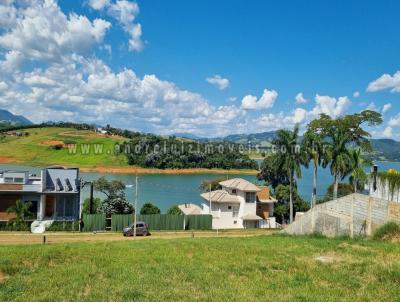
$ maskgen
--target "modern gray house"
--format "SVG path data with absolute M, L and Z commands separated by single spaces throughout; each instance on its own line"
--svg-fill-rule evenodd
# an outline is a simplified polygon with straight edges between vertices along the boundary
M 0 221 L 7 221 L 12 218 L 13 214 L 7 213 L 7 209 L 19 200 L 31 203 L 31 220 L 35 221 L 36 225 L 40 225 L 40 221 L 71 221 L 80 219 L 80 190 L 81 184 L 78 168 L 66 168 L 58 166 L 53 166 L 41 170 L 40 175 L 33 175 L 26 171 L 8 171 L 0 172 Z

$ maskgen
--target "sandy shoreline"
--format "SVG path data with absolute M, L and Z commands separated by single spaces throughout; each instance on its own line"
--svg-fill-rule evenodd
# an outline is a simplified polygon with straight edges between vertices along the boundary
M 173 174 L 177 175 L 188 174 L 224 174 L 222 175 L 230 174 L 255 175 L 259 172 L 256 170 L 247 170 L 233 169 L 229 170 L 219 169 L 207 169 L 203 168 L 183 169 L 165 169 L 145 168 L 132 166 L 120 167 L 115 167 L 100 166 L 96 167 L 79 167 L 82 172 L 110 173 L 117 174 Z M 30 162 L 18 162 L 15 158 L 9 157 L 0 157 L 0 164 L 19 164 L 30 165 Z M 56 165 L 53 163 L 46 166 Z M 64 165 L 67 166 L 76 166 L 74 165 Z M 59 164 L 63 166 L 63 164 Z
M 255 175 L 259 172 L 255 170 L 246 170 L 234 169 L 230 170 L 218 169 L 205 169 L 201 168 L 185 169 L 165 169 L 145 168 L 137 167 L 131 166 L 133 167 L 82 167 L 79 169 L 83 172 L 111 173 L 122 174 L 179 174 L 177 175 L 186 174 L 235 174 Z

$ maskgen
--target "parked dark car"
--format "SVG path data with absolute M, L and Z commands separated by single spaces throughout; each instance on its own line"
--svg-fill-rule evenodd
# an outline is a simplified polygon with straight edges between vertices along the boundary
M 148 226 L 145 222 L 140 221 L 136 223 L 136 235 L 140 236 L 146 236 L 151 235 Z M 126 236 L 134 236 L 134 223 L 133 223 L 127 227 L 126 226 L 123 230 L 123 235 Z

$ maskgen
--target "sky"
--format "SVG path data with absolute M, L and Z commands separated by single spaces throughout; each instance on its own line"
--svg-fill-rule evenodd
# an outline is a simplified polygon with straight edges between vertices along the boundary
M 239 133 L 254 133 L 293 127 L 297 122 L 303 130 L 308 122 L 324 112 L 334 118 L 371 108 L 382 113 L 385 123 L 369 130 L 375 138 L 400 138 L 400 34 L 399 1 L 257 1 L 221 0 L 217 1 L 157 0 L 146 1 L 108 0 L 64 1 L 48 0 L 0 0 L 0 108 L 22 115 L 35 122 L 50 121 L 69 121 L 93 123 L 161 134 L 188 133 L 208 137 Z

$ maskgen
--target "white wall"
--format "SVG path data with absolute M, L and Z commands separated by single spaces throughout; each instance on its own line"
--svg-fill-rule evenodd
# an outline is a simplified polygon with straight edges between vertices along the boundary
M 386 182 L 386 185 L 382 184 L 378 179 L 377 186 L 377 190 L 375 191 L 374 192 L 371 184 L 370 189 L 369 187 L 371 197 L 377 198 L 389 201 L 398 202 L 400 202 L 400 190 L 395 191 L 393 195 L 389 193 L 389 186 Z

